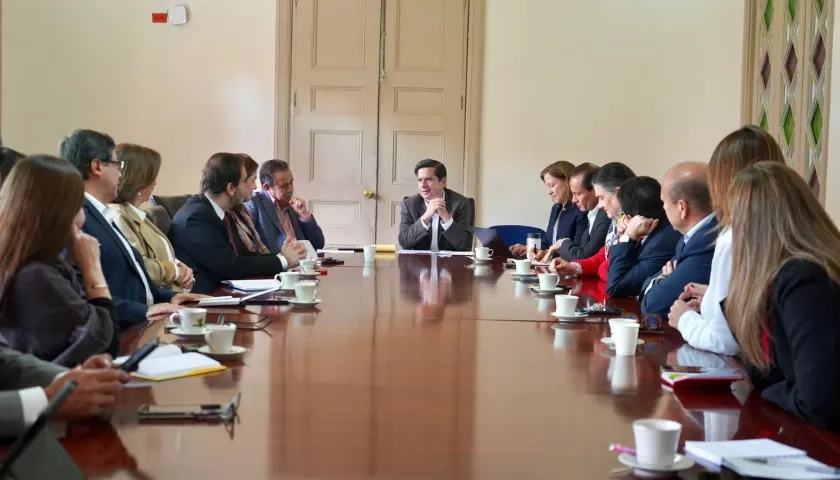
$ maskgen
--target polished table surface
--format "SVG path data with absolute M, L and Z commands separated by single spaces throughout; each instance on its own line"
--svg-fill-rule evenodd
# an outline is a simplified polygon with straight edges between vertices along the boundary
M 806 424 L 749 394 L 744 382 L 731 391 L 674 395 L 660 386 L 659 364 L 735 364 L 733 360 L 689 349 L 672 329 L 664 335 L 645 335 L 636 357 L 614 357 L 600 340 L 609 334 L 606 318 L 592 318 L 577 324 L 553 324 L 554 298 L 541 299 L 511 279 L 501 265 L 474 268 L 466 258 L 402 255 L 366 266 L 353 254 L 344 266 L 331 267 L 320 280 L 318 307 L 258 306 L 210 309 L 209 323 L 223 313 L 227 321 L 265 326 L 262 330 L 237 332 L 235 343 L 250 349 L 243 361 L 229 363 L 225 372 L 157 383 L 132 383 L 126 388 L 111 422 L 89 422 L 71 425 L 63 445 L 88 474 L 101 478 L 218 479 L 321 478 L 608 478 L 620 464 L 607 448 L 611 441 L 633 446 L 632 421 L 649 416 L 676 420 L 683 424 L 682 441 L 769 437 L 807 450 L 815 458 L 840 467 L 840 437 Z M 135 411 L 140 404 L 224 403 L 234 393 L 242 392 L 239 419 L 229 427 L 216 424 L 138 424 Z M 163 322 L 154 322 L 145 329 L 124 334 L 124 349 L 129 350 L 157 335 L 169 343 L 178 339 L 164 331 Z M 603 286 L 592 280 L 570 282 L 583 303 L 604 301 Z M 638 316 L 637 301 L 626 299 L 608 302 Z M 699 466 L 680 474 L 681 478 L 706 478 Z

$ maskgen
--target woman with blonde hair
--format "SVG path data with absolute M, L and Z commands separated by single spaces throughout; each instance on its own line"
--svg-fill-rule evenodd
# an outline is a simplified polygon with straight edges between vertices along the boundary
M 581 211 L 573 201 L 569 183 L 575 166 L 567 161 L 557 161 L 544 168 L 540 174 L 540 178 L 546 186 L 547 192 L 553 203 L 546 232 L 541 239 L 542 249 L 535 252 L 526 252 L 526 246 L 519 244 L 510 247 L 511 253 L 518 256 L 527 256 L 541 262 L 549 262 L 554 255 L 558 252 L 563 242 L 567 240 L 579 244 L 584 233 L 588 228 L 588 219 L 585 213 Z
M 720 141 L 710 158 L 708 175 L 711 198 L 717 214 L 721 230 L 716 241 L 710 276 L 709 285 L 689 284 L 681 296 L 673 304 L 669 313 L 669 324 L 680 332 L 687 343 L 695 348 L 725 355 L 736 355 L 739 351 L 739 346 L 728 326 L 724 313 L 720 305 L 728 293 L 732 268 L 732 233 L 728 226 L 731 210 L 726 200 L 727 191 L 737 173 L 761 161 L 767 161 L 784 164 L 784 156 L 776 141 L 768 132 L 754 125 L 747 125 L 729 134 Z
M 266 254 L 271 253 L 261 239 L 256 229 L 249 212 L 243 203 L 251 201 L 251 195 L 256 188 L 256 181 L 258 166 L 257 162 L 253 158 L 246 154 L 238 152 L 237 156 L 242 160 L 242 164 L 246 172 L 246 176 L 245 183 L 247 187 L 248 195 L 243 199 L 241 204 L 236 206 L 231 212 L 236 225 L 238 235 L 249 252 L 255 254 Z
M 114 162 L 124 165 L 117 197 L 113 206 L 119 214 L 115 222 L 130 244 L 142 255 L 145 266 L 151 279 L 156 285 L 178 292 L 191 288 L 194 282 L 193 273 L 190 268 L 175 258 L 173 246 L 167 237 L 152 221 L 140 206 L 149 200 L 154 190 L 161 165 L 161 157 L 159 153 L 149 148 L 133 144 L 120 144 L 115 147 L 113 154 Z
M 82 208 L 84 200 L 83 180 L 77 169 L 69 162 L 50 156 L 33 156 L 23 160 L 15 166 L 0 191 L 0 332 L 12 348 L 47 361 L 70 367 L 80 364 L 92 355 L 107 352 L 115 357 L 119 352 L 119 329 L 112 298 L 102 270 L 98 240 L 80 231 L 86 217 Z M 61 255 L 64 250 L 70 251 L 85 284 L 79 282 L 72 267 Z
M 837 305 L 840 300 L 840 232 L 801 177 L 790 168 L 780 163 L 762 162 L 748 168 L 737 175 L 727 197 L 729 219 L 732 231 L 732 283 L 725 304 L 726 317 L 740 347 L 750 380 L 764 399 L 817 426 L 840 433 L 840 409 L 836 406 L 840 392 L 840 324 L 837 320 Z

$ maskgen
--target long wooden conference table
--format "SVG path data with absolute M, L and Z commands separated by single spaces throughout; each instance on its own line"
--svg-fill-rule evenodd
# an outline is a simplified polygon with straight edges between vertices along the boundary
M 683 425 L 682 440 L 721 440 L 766 437 L 807 450 L 813 458 L 840 467 L 840 438 L 788 415 L 737 385 L 733 391 L 674 394 L 660 386 L 660 364 L 734 364 L 733 360 L 690 349 L 672 329 L 664 335 L 645 335 L 636 357 L 616 358 L 600 340 L 609 334 L 607 318 L 589 318 L 578 324 L 556 324 L 550 314 L 554 309 L 554 298 L 539 298 L 500 265 L 473 268 L 467 258 L 408 255 L 378 259 L 375 266 L 364 266 L 359 254 L 335 256 L 346 261 L 320 278 L 318 307 L 260 306 L 210 309 L 210 324 L 221 314 L 240 326 L 234 343 L 250 349 L 242 361 L 229 363 L 225 372 L 156 383 L 129 384 L 112 419 L 71 425 L 62 444 L 88 475 L 99 478 L 200 479 L 357 478 L 595 479 L 616 475 L 631 478 L 607 447 L 612 442 L 633 446 L 632 421 L 650 416 L 675 420 Z M 241 391 L 238 419 L 231 425 L 192 423 L 148 424 L 136 421 L 136 408 L 142 404 L 192 404 L 223 403 Z M 165 332 L 163 322 L 155 322 L 143 329 L 125 333 L 123 347 L 129 351 L 156 335 L 171 343 L 178 338 Z M 569 281 L 582 305 L 604 301 L 603 286 L 590 279 Z M 638 303 L 631 299 L 612 299 L 607 302 L 638 316 Z M 697 466 L 676 478 L 719 478 Z M 245 331 L 249 323 L 263 329 Z

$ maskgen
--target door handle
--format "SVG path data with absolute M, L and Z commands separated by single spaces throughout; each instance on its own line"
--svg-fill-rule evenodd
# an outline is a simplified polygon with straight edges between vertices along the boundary
M 369 188 L 364 190 L 363 194 L 365 198 L 370 199 L 374 197 L 375 196 L 375 192 L 371 189 L 370 190 Z

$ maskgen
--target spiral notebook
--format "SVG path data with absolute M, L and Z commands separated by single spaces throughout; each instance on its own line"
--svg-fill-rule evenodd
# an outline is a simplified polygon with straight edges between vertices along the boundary
M 685 441 L 685 453 L 701 461 L 714 465 L 725 467 L 743 476 L 776 479 L 840 479 L 840 474 L 831 467 L 808 457 L 806 452 L 768 439 L 744 440 L 713 442 Z

